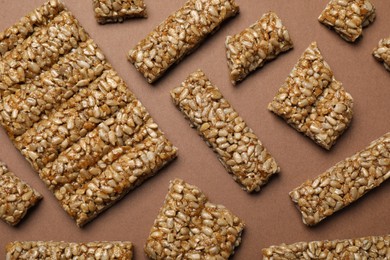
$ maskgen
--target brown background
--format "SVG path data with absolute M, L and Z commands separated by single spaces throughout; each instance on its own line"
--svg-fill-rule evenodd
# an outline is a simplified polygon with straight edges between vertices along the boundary
M 298 0 L 236 0 L 240 7 L 240 14 L 225 24 L 195 52 L 170 71 L 154 85 L 149 85 L 145 80 L 126 59 L 126 53 L 131 48 L 159 23 L 183 4 L 185 0 L 146 0 L 149 18 L 132 20 L 119 24 L 99 26 L 94 18 L 90 0 L 65 0 L 67 6 L 102 49 L 111 63 L 143 103 L 171 141 L 179 148 L 178 158 L 156 176 L 129 194 L 118 203 L 82 229 L 77 228 L 27 162 L 12 145 L 2 129 L 0 129 L 0 159 L 8 164 L 9 168 L 43 194 L 44 199 L 17 228 L 0 222 L 0 247 L 4 248 L 7 242 L 17 240 L 59 240 L 72 241 L 129 240 L 135 244 L 135 259 L 144 259 L 143 246 L 167 191 L 169 180 L 178 177 L 200 187 L 208 196 L 212 202 L 223 204 L 246 222 L 247 226 L 244 232 L 241 246 L 237 250 L 234 259 L 259 259 L 261 248 L 274 244 L 313 240 L 347 238 L 390 233 L 390 181 L 385 183 L 352 205 L 312 228 L 308 228 L 302 223 L 300 215 L 288 196 L 288 192 L 309 178 L 313 178 L 338 162 L 365 147 L 372 141 L 390 130 L 390 73 L 372 57 L 371 52 L 380 39 L 390 35 L 390 3 L 386 0 L 371 0 L 377 8 L 377 20 L 364 30 L 364 37 L 355 44 L 347 43 L 336 34 L 319 23 L 316 19 L 328 1 Z M 218 161 L 215 155 L 201 139 L 170 101 L 169 91 L 180 84 L 186 76 L 199 68 L 203 69 L 254 131 L 277 160 L 281 168 L 280 175 L 273 178 L 259 193 L 250 195 L 240 189 Z M 302 53 L 312 41 L 316 41 L 338 80 L 342 82 L 355 101 L 353 122 L 351 126 L 330 151 L 326 151 L 290 127 L 266 108 Z M 294 42 L 294 49 L 276 59 L 235 87 L 229 82 L 225 54 L 224 42 L 226 35 L 237 33 L 256 21 L 264 13 L 272 9 L 280 16 L 287 27 Z M 34 8 L 42 4 L 44 0 L 0 0 L 0 31 L 4 30 Z

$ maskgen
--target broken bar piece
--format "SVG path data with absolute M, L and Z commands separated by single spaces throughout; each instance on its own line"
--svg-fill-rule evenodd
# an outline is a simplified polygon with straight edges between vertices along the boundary
M 42 198 L 40 194 L 26 183 L 21 180 L 13 173 L 9 171 L 7 166 L 2 162 L 0 160 L 0 219 L 13 226 L 17 225 L 22 219 L 26 214 L 29 209 L 37 204 Z
M 257 22 L 234 36 L 227 36 L 225 43 L 229 70 L 230 70 L 230 79 L 233 85 L 235 85 L 246 78 L 249 73 L 263 66 L 266 62 L 276 58 L 281 53 L 293 48 L 293 43 L 286 28 L 282 23 L 281 19 L 273 12 L 268 12 L 261 17 Z
M 195 126 L 199 134 L 216 153 L 219 159 L 228 172 L 232 174 L 234 180 L 240 184 L 247 192 L 259 191 L 261 186 L 267 183 L 269 178 L 280 170 L 275 160 L 268 152 L 257 137 L 244 121 L 224 97 L 218 88 L 212 84 L 202 71 L 198 70 L 190 75 L 182 84 L 180 87 L 176 88 L 171 91 L 171 96 L 175 104 L 190 121 L 191 125 Z
M 322 220 L 354 202 L 371 190 L 379 186 L 385 181 L 390 178 L 390 132 L 371 143 L 368 147 L 338 163 L 314 179 L 307 181 L 289 193 L 291 198 L 297 205 L 302 215 L 302 219 L 305 224 L 310 226 L 315 225 Z
M 233 0 L 207 1 L 209 0 L 188 0 L 180 9 L 171 15 L 163 22 L 159 25 L 144 39 L 139 42 L 128 54 L 128 59 L 147 80 L 150 84 L 162 76 L 169 67 L 183 59 L 186 55 L 190 54 L 206 37 L 216 31 L 224 21 L 230 17 L 234 16 L 239 12 L 239 8 Z
M 381 39 L 378 44 L 378 45 L 373 51 L 373 55 L 378 61 L 383 62 L 384 67 L 389 71 L 390 71 L 390 37 L 386 37 L 388 38 Z
M 388 259 L 390 252 L 390 235 L 384 236 L 371 236 L 353 239 L 333 240 L 303 242 L 299 242 L 292 244 L 283 244 L 262 249 L 263 259 L 265 260 L 280 259 L 292 260 L 299 259 Z
M 343 39 L 349 42 L 355 42 L 362 34 L 363 27 L 367 26 L 374 21 L 376 16 L 375 7 L 371 4 L 370 0 L 330 0 L 330 1 L 317 20 L 325 25 L 330 28 L 335 30 Z
M 227 259 L 234 254 L 234 249 L 239 246 L 241 239 L 241 234 L 245 226 L 244 222 L 234 215 L 227 209 L 223 206 L 210 203 L 204 193 L 198 188 L 179 179 L 176 179 L 170 182 L 168 194 L 151 230 L 144 249 L 147 255 L 152 259 Z
M 95 14 L 95 19 L 96 17 L 98 23 L 103 24 L 109 23 L 122 22 L 126 19 L 137 17 L 147 17 L 146 6 L 143 0 L 93 0 L 93 6 Z
M 315 143 L 328 150 L 334 145 L 336 141 L 348 127 L 352 119 L 353 113 L 353 99 L 350 94 L 346 92 L 341 83 L 334 78 L 333 73 L 318 48 L 316 42 L 313 42 L 305 51 L 270 104 L 268 105 L 268 109 L 282 118 L 295 129 L 312 139 Z

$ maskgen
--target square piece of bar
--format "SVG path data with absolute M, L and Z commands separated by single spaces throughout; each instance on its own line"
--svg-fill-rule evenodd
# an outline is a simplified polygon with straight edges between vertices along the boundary
M 390 178 L 390 132 L 371 143 L 368 147 L 348 158 L 338 163 L 314 179 L 308 180 L 304 183 L 290 192 L 290 197 L 297 205 L 302 215 L 303 222 L 308 225 L 315 225 L 325 218 L 347 206 L 358 199 L 371 190 L 379 186 L 385 181 Z
M 118 22 L 122 22 L 126 19 L 137 17 L 147 17 L 146 6 L 143 0 L 93 0 L 93 6 L 95 14 L 95 18 L 97 19 L 98 23 L 102 24 Z
M 169 190 L 164 203 L 151 230 L 145 246 L 145 251 L 148 256 L 153 259 L 227 259 L 234 254 L 234 249 L 239 246 L 241 239 L 241 234 L 245 225 L 242 221 L 223 206 L 210 203 L 204 193 L 195 186 L 189 184 L 180 179 L 176 179 L 170 182 Z
M 76 222 L 77 226 L 82 226 L 93 219 L 147 179 L 155 175 L 157 171 L 176 157 L 177 149 L 165 136 L 146 109 L 133 94 L 123 80 L 106 60 L 102 52 L 60 0 L 50 0 L 0 35 L 0 51 L 6 51 L 0 55 L 0 123 L 4 128 L 16 147 L 38 173 L 42 180 L 53 193 L 64 209 Z M 30 26 L 28 35 L 19 32 L 16 28 L 26 23 Z M 37 18 L 41 22 L 34 22 Z
M 386 37 L 388 38 L 381 39 L 378 44 L 378 45 L 373 51 L 373 55 L 378 61 L 383 62 L 385 68 L 389 71 L 390 71 L 390 37 Z
M 269 178 L 281 170 L 274 159 L 251 129 L 238 114 L 230 104 L 223 96 L 219 89 L 214 85 L 210 81 L 202 71 L 198 70 L 190 75 L 180 86 L 171 91 L 171 96 L 174 103 L 190 121 L 192 126 L 196 128 L 199 134 L 214 151 L 227 171 L 232 174 L 233 179 L 242 186 L 242 188 L 248 192 L 259 191 L 261 187 L 267 183 Z
M 238 34 L 231 36 L 227 36 L 225 43 L 228 65 L 230 72 L 230 79 L 233 85 L 245 79 L 249 73 L 263 66 L 266 62 L 276 58 L 281 53 L 293 48 L 293 43 L 290 38 L 288 30 L 282 23 L 281 19 L 273 12 L 268 12 L 261 17 L 258 21 Z
M 21 180 L 13 173 L 9 171 L 7 166 L 2 162 L 0 160 L 0 218 L 9 224 L 13 226 L 17 225 L 22 219 L 26 214 L 28 210 L 39 202 L 43 198 L 40 194 L 26 183 Z
M 371 4 L 370 0 L 331 0 L 321 14 L 318 19 L 322 23 L 328 27 L 335 30 L 343 39 L 349 42 L 353 42 L 361 36 L 363 27 L 367 26 L 375 20 L 376 15 L 375 11 L 375 7 Z
M 83 243 L 43 241 L 17 241 L 9 243 L 6 247 L 6 260 L 21 259 L 95 259 L 125 259 L 131 260 L 133 256 L 133 246 L 131 242 L 123 242 L 119 241 L 107 242 L 93 242 Z
M 181 60 L 196 49 L 206 37 L 214 33 L 225 20 L 238 14 L 239 9 L 234 0 L 220 0 L 216 1 L 202 0 L 188 0 L 184 5 L 154 29 L 146 38 L 142 40 L 132 49 L 128 52 L 128 59 L 147 80 L 150 84 L 162 76 L 167 70 L 170 67 Z
M 328 150 L 334 145 L 336 141 L 348 127 L 351 121 L 353 113 L 353 99 L 350 94 L 345 91 L 341 83 L 333 78 L 333 73 L 321 54 L 315 42 L 313 42 L 305 51 L 276 95 L 273 100 L 268 106 L 268 109 L 283 118 L 288 123 L 298 131 L 309 137 L 319 145 Z
M 280 259 L 292 260 L 299 259 L 388 259 L 390 250 L 390 235 L 384 236 L 371 236 L 353 239 L 332 240 L 305 242 L 300 242 L 292 244 L 283 244 L 262 249 L 263 257 L 264 260 Z

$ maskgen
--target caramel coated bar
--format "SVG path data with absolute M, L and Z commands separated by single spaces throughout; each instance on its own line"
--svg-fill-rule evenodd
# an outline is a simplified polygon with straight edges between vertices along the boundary
M 169 67 L 178 62 L 191 52 L 209 35 L 216 31 L 223 22 L 230 17 L 234 16 L 239 12 L 239 8 L 233 0 L 221 0 L 217 1 L 201 0 L 188 0 L 183 7 L 171 15 L 163 22 L 159 25 L 144 39 L 137 44 L 128 54 L 129 61 L 134 64 L 137 70 L 147 79 L 149 83 L 152 83 L 162 76 Z
M 133 255 L 133 246 L 131 242 L 121 242 L 117 241 L 109 242 L 98 242 L 78 243 L 43 241 L 16 241 L 9 243 L 6 247 L 6 260 L 23 259 L 98 259 L 132 259 Z
M 390 255 L 390 235 L 386 235 L 384 236 L 371 236 L 353 239 L 316 241 L 308 242 L 300 242 L 292 244 L 283 244 L 262 249 L 263 257 L 264 260 L 279 259 L 293 260 L 294 259 L 388 259 Z
M 375 11 L 375 7 L 371 4 L 370 0 L 330 0 L 330 1 L 319 17 L 318 20 L 322 23 L 328 27 L 333 29 L 345 40 L 349 42 L 353 42 L 361 36 L 363 27 L 367 26 L 375 20 L 376 15 Z
M 26 214 L 28 210 L 39 202 L 43 198 L 39 193 L 17 177 L 15 174 L 9 171 L 7 166 L 2 162 L 0 160 L 0 218 L 9 224 L 14 226 L 18 224 Z
M 151 230 L 145 246 L 145 253 L 152 259 L 227 259 L 234 254 L 234 249 L 239 246 L 241 239 L 241 234 L 245 226 L 244 222 L 234 215 L 222 205 L 216 205 L 209 202 L 205 194 L 195 186 L 189 184 L 180 179 L 176 179 L 170 182 L 169 190 L 164 203 Z
M 225 43 L 229 70 L 230 70 L 230 79 L 234 85 L 240 81 L 244 80 L 249 73 L 263 66 L 268 61 L 276 58 L 281 53 L 293 48 L 293 43 L 286 28 L 282 23 L 281 19 L 273 12 L 268 12 L 261 17 L 258 21 L 240 33 L 233 36 L 227 36 Z
M 301 212 L 303 221 L 306 225 L 315 225 L 325 218 L 347 206 L 358 199 L 371 190 L 379 186 L 390 177 L 390 132 L 371 143 L 368 147 L 348 158 L 340 162 L 312 180 L 308 180 L 304 183 L 290 192 L 290 196 Z
M 305 51 L 270 104 L 268 105 L 268 109 L 284 119 L 289 124 L 298 131 L 306 135 L 319 145 L 328 150 L 334 145 L 336 141 L 348 127 L 352 119 L 353 111 L 353 99 L 350 94 L 346 92 L 341 83 L 334 78 L 332 70 L 324 59 L 315 42 L 313 42 Z
M 143 0 L 93 0 L 93 6 L 95 14 L 95 17 L 100 24 L 119 22 L 123 22 L 126 19 L 136 17 L 147 17 L 146 6 Z
M 390 71 L 390 37 L 386 37 L 388 38 L 381 39 L 378 44 L 378 45 L 373 51 L 373 55 L 378 61 L 383 62 L 384 67 L 389 71 Z
M 233 174 L 233 179 L 241 185 L 247 192 L 259 191 L 261 186 L 265 184 L 272 175 L 279 172 L 279 168 L 275 160 L 268 152 L 257 137 L 229 103 L 222 95 L 219 89 L 213 85 L 202 71 L 198 70 L 190 75 L 179 87 L 171 91 L 171 95 L 174 103 L 190 121 L 191 125 L 195 126 L 199 133 L 210 147 L 216 152 L 221 162 L 229 173 Z

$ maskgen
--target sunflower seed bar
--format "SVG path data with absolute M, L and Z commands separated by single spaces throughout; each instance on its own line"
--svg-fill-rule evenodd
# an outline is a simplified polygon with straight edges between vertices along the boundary
M 242 220 L 235 216 L 223 206 L 210 203 L 204 193 L 195 186 L 188 184 L 181 179 L 176 179 L 170 182 L 169 190 L 164 203 L 151 230 L 144 249 L 146 253 L 151 259 L 227 259 L 234 254 L 235 247 L 238 247 L 241 241 L 241 234 L 245 225 Z
M 362 31 L 363 27 L 367 26 L 375 20 L 376 15 L 375 11 L 375 7 L 371 4 L 370 0 L 331 0 L 321 14 L 318 19 L 322 23 L 328 27 L 333 29 L 345 40 L 349 42 L 353 42 L 362 35 Z
M 18 224 L 26 214 L 28 210 L 39 202 L 43 198 L 39 193 L 17 177 L 15 174 L 9 171 L 7 166 L 2 162 L 0 160 L 0 219 L 4 220 L 7 223 L 14 226 Z
M 164 74 L 166 70 L 174 64 L 177 63 L 190 53 L 209 35 L 216 31 L 223 22 L 230 17 L 234 16 L 239 12 L 239 8 L 233 0 L 188 0 L 183 7 L 171 15 L 163 22 L 159 25 L 144 39 L 137 44 L 128 54 L 129 61 L 134 64 L 137 69 L 151 84 Z
M 229 103 L 222 95 L 219 89 L 213 85 L 202 71 L 198 70 L 190 75 L 182 84 L 181 86 L 171 91 L 171 95 L 174 103 L 197 130 L 200 135 L 206 142 L 217 154 L 219 159 L 229 173 L 233 174 L 233 179 L 241 185 L 247 192 L 259 191 L 261 186 L 265 184 L 272 175 L 279 172 L 279 168 L 275 160 L 268 152 L 257 137 Z
M 388 37 L 380 40 L 377 47 L 373 50 L 373 55 L 378 61 L 383 62 L 384 65 L 387 70 L 390 71 L 390 37 Z
M 108 242 L 72 243 L 66 242 L 40 241 L 28 241 L 24 242 L 17 241 L 9 243 L 6 247 L 6 260 L 23 259 L 132 259 L 133 255 L 133 246 L 131 242 L 122 242 L 118 241 Z
M 352 156 L 338 163 L 316 178 L 312 180 L 308 180 L 304 183 L 290 192 L 290 196 L 301 212 L 303 221 L 306 225 L 315 225 L 325 218 L 347 206 L 358 199 L 371 190 L 377 187 L 390 177 L 390 132 L 380 138 L 374 141 L 366 148 Z
M 93 6 L 95 13 L 95 17 L 100 24 L 110 23 L 117 22 L 122 22 L 126 19 L 136 17 L 147 17 L 146 6 L 143 0 L 93 0 Z
M 39 75 L 39 80 L 34 80 L 29 84 L 23 85 L 13 94 L 4 97 L 0 105 L 0 119 L 1 123 L 6 130 L 9 136 L 13 139 L 23 134 L 37 122 L 43 119 L 47 119 L 52 109 L 56 109 L 76 93 L 81 88 L 87 87 L 92 81 L 101 75 L 104 69 L 109 69 L 110 67 L 106 62 L 104 56 L 92 40 L 88 40 L 80 44 L 80 46 L 67 55 L 61 57 L 58 62 L 49 70 Z
M 347 128 L 351 121 L 353 113 L 353 99 L 350 94 L 345 91 L 341 83 L 334 79 L 333 73 L 321 54 L 315 42 L 313 42 L 305 51 L 276 95 L 273 100 L 268 106 L 268 109 L 283 118 L 288 123 L 298 131 L 309 137 L 319 145 L 328 150 L 333 146 L 336 141 Z
M 249 73 L 263 66 L 268 61 L 276 58 L 281 53 L 293 48 L 293 43 L 286 28 L 282 23 L 281 19 L 273 12 L 269 12 L 265 14 L 254 24 L 240 33 L 233 36 L 227 36 L 225 43 L 229 70 L 230 70 L 230 79 L 234 85 L 240 81 L 244 80 Z
M 8 51 L 14 48 L 21 43 L 38 29 L 42 26 L 45 26 L 64 9 L 64 5 L 60 1 L 56 0 L 51 0 L 24 17 L 18 22 L 14 25 L 10 27 L 5 31 L 0 33 L 0 57 Z
M 79 41 L 85 41 L 87 37 L 85 32 L 74 17 L 68 12 L 62 11 L 44 28 L 35 32 L 19 45 L 15 48 L 4 54 L 0 62 L 0 70 L 2 73 L 0 79 L 0 95 L 5 89 L 11 93 L 20 88 L 19 84 L 24 83 L 27 79 L 31 79 L 40 74 L 42 70 L 48 70 L 54 64 L 58 62 L 60 56 L 70 52 L 72 48 L 76 48 Z M 6 91 L 3 96 L 8 93 Z
M 283 244 L 262 249 L 263 257 L 264 260 L 279 259 L 387 259 L 390 255 L 390 235 L 384 236 L 371 236 L 353 239 L 332 240 L 305 242 L 300 242 L 292 244 Z

